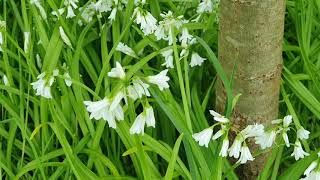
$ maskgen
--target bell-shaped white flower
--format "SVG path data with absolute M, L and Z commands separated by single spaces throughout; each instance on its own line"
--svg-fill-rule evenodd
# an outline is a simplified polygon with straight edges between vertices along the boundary
M 134 51 L 128 46 L 125 44 L 121 42 L 120 42 L 116 48 L 116 50 L 128 55 L 132 57 L 138 58 L 138 57 Z
M 65 80 L 64 78 L 64 80 L 66 85 L 69 87 L 73 84 L 72 83 L 71 78 L 68 72 L 65 72 L 64 75 Z
M 142 10 L 142 9 L 138 7 L 134 10 L 134 14 L 136 17 L 135 22 L 138 24 L 140 24 L 140 27 L 142 31 L 145 35 L 149 35 L 155 32 L 157 28 L 157 21 L 152 15 L 150 12 Z
M 225 138 L 223 141 L 221 149 L 219 153 L 219 156 L 223 157 L 227 157 L 228 154 L 229 142 L 228 138 Z
M 81 27 L 82 23 L 83 25 L 82 20 L 86 23 L 88 23 L 92 22 L 94 16 L 96 12 L 95 5 L 92 1 L 90 4 L 82 8 L 80 8 L 81 14 L 82 19 L 81 20 L 80 19 L 78 23 Z
M 110 127 L 115 129 L 116 127 L 116 119 L 120 121 L 123 120 L 124 120 L 124 115 L 122 107 L 119 105 L 117 105 L 111 112 L 110 108 L 111 102 L 109 99 L 106 98 L 102 99 L 102 100 L 94 102 L 88 101 L 84 101 L 84 103 L 86 106 L 87 111 L 90 113 L 90 119 L 95 119 L 97 120 L 102 119 L 107 121 L 109 126 Z
M 168 13 L 161 13 L 160 15 L 163 19 L 163 20 L 159 22 L 158 28 L 156 29 L 154 33 L 156 37 L 157 40 L 161 40 L 162 39 L 168 41 L 168 44 L 171 45 L 173 44 L 173 41 L 176 41 L 175 36 L 173 39 L 174 33 L 172 30 L 175 28 L 178 29 L 180 29 L 183 24 L 187 22 L 187 21 L 183 19 L 183 16 L 174 17 L 172 12 L 170 11 L 166 12 Z
M 96 11 L 100 12 L 98 13 L 108 12 L 112 10 L 112 1 L 108 0 L 98 0 L 95 4 L 94 6 Z
M 201 55 L 200 57 L 198 53 L 192 53 L 190 65 L 192 67 L 197 66 L 201 66 L 202 64 L 206 59 L 207 58 L 202 58 Z
M 302 180 L 319 180 L 320 178 L 320 171 L 318 170 L 314 170 L 316 171 L 312 171 L 307 177 L 299 179 Z
M 118 8 L 113 8 L 108 18 L 109 20 L 114 21 L 116 17 L 117 9 Z
M 125 77 L 125 72 L 123 68 L 119 62 L 116 62 L 116 67 L 111 69 L 111 70 L 112 71 L 108 72 L 108 76 L 113 78 L 117 78 L 124 79 Z
M 73 10 L 72 6 L 68 5 L 70 6 L 67 6 L 67 16 L 66 17 L 67 19 L 72 18 L 76 16 Z
M 71 41 L 70 40 L 64 31 L 64 30 L 60 25 L 59 30 L 61 38 L 65 44 L 69 46 L 70 47 L 72 47 Z
M 165 62 L 161 65 L 164 66 L 167 68 L 174 68 L 173 61 L 173 49 L 168 49 L 168 50 L 161 52 L 161 55 L 165 58 Z
M 54 81 L 54 77 L 52 75 L 49 79 L 49 80 L 44 79 L 46 73 L 44 72 L 37 76 L 37 78 L 38 80 L 30 84 L 32 85 L 34 90 L 36 90 L 36 95 L 44 97 L 50 99 L 52 98 L 51 91 L 51 87 Z
M 41 4 L 39 0 L 31 0 L 30 3 L 30 4 L 34 4 L 39 10 L 41 16 L 45 21 L 47 19 L 47 15 L 46 12 Z
M 264 126 L 261 124 L 255 124 L 253 125 L 249 125 L 243 130 L 241 132 L 245 139 L 246 138 L 255 137 L 263 135 L 264 131 Z
M 166 75 L 168 71 L 168 69 L 167 69 L 162 71 L 158 74 L 153 76 L 148 76 L 147 79 L 148 82 L 154 84 L 158 86 L 161 91 L 167 88 L 169 88 L 168 80 L 169 82 L 170 78 Z
M 6 75 L 3 75 L 3 76 L 2 80 L 5 86 L 10 86 L 9 80 L 8 79 Z
M 201 14 L 202 13 L 209 13 L 213 11 L 213 5 L 212 0 L 202 0 L 199 4 L 197 8 L 197 13 Z
M 133 124 L 130 129 L 130 134 L 144 134 L 144 126 L 147 125 L 147 127 L 155 127 L 155 120 L 153 108 L 150 106 L 148 106 L 144 111 L 137 116 Z
M 228 151 L 229 151 L 229 157 L 239 158 L 240 153 L 241 149 L 242 139 L 240 136 L 237 136 L 234 141 L 231 147 L 230 147 Z
M 110 103 L 108 99 L 106 98 L 103 99 L 99 101 L 94 102 L 88 101 L 84 101 L 84 103 L 86 106 L 87 111 L 90 112 L 90 119 L 94 119 L 98 120 L 102 118 L 105 113 L 109 113 L 109 109 Z
M 144 128 L 146 121 L 145 115 L 144 112 L 140 114 L 136 117 L 136 118 L 133 124 L 130 129 L 130 134 L 142 134 L 143 136 L 144 132 Z
M 151 127 L 155 128 L 155 122 L 154 111 L 152 107 L 150 106 L 146 108 L 146 123 L 147 127 Z
M 284 117 L 283 122 L 283 126 L 284 128 L 289 127 L 289 126 L 292 122 L 292 118 L 294 118 L 290 115 L 288 115 Z
M 149 85 L 143 82 L 141 79 L 137 78 L 135 79 L 134 79 L 132 83 L 134 85 L 131 85 L 127 87 L 128 95 L 128 96 L 134 100 L 139 99 L 137 98 L 141 98 L 145 95 L 146 96 L 150 96 L 150 93 L 148 89 L 149 87 Z
M 294 156 L 296 161 L 300 159 L 300 158 L 304 158 L 305 156 L 309 156 L 310 154 L 304 151 L 299 140 L 298 139 L 295 143 L 295 145 L 293 153 L 292 152 L 291 156 Z
M 220 129 L 219 131 L 215 133 L 212 137 L 212 140 L 215 140 L 222 136 L 225 132 L 225 130 L 224 129 Z
M 210 113 L 214 118 L 214 120 L 222 123 L 228 123 L 231 121 L 229 119 L 214 111 L 215 110 L 211 110 L 209 111 Z
M 304 172 L 304 175 L 308 177 L 313 170 L 318 166 L 318 161 L 313 161 Z
M 255 137 L 255 143 L 259 145 L 260 145 L 261 149 L 265 149 L 268 148 L 272 146 L 275 140 L 277 132 L 273 130 L 265 132 L 262 135 L 258 136 Z
M 30 32 L 24 32 L 24 52 L 27 53 L 28 53 L 29 48 L 30 36 Z
M 190 34 L 189 33 L 189 32 L 187 28 L 182 28 L 182 33 L 179 39 L 180 43 L 181 41 L 181 46 L 185 48 L 189 46 L 190 45 L 192 44 L 189 42 L 193 42 L 195 41 L 191 41 L 195 38 Z
M 110 111 L 111 111 L 115 110 L 118 105 L 120 104 L 121 100 L 125 98 L 125 94 L 122 90 L 120 91 L 116 94 L 112 100 L 111 104 L 110 105 Z
M 304 139 L 308 139 L 309 137 L 310 132 L 307 130 L 305 130 L 302 126 L 300 127 L 299 128 L 297 132 L 297 135 L 299 139 L 303 140 Z
M 238 163 L 244 164 L 248 161 L 253 161 L 254 159 L 251 153 L 249 147 L 248 149 L 247 145 L 245 145 L 241 147 L 241 155 L 238 161 Z
M 282 135 L 284 141 L 286 146 L 289 147 L 290 147 L 290 144 L 287 133 L 283 132 Z
M 213 129 L 212 128 L 209 128 L 205 129 L 200 132 L 196 133 L 192 135 L 193 139 L 198 142 L 200 146 L 203 146 L 208 147 L 210 141 L 213 133 Z

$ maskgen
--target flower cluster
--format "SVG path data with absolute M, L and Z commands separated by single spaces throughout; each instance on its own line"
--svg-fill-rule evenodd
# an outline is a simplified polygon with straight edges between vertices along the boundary
M 31 83 L 32 86 L 35 91 L 37 96 L 41 96 L 45 98 L 50 99 L 52 98 L 51 87 L 55 81 L 55 78 L 59 75 L 59 71 L 60 70 L 56 69 L 51 72 L 53 73 L 48 74 L 45 72 L 44 72 L 37 76 L 37 81 Z M 66 86 L 70 87 L 72 84 L 71 78 L 66 69 L 64 73 L 63 75 Z M 64 67 L 62 68 L 64 68 L 67 69 Z
M 216 140 L 224 135 L 222 145 L 219 156 L 225 157 L 228 155 L 235 158 L 239 158 L 238 162 L 242 164 L 248 161 L 253 161 L 254 159 L 246 143 L 246 138 L 252 138 L 260 136 L 264 130 L 264 126 L 260 124 L 250 125 L 243 130 L 239 133 L 237 135 L 233 143 L 229 149 L 229 143 L 228 134 L 231 129 L 231 123 L 229 119 L 210 109 L 210 113 L 218 123 L 200 132 L 193 135 L 193 138 L 198 141 L 200 146 L 206 145 L 204 146 L 208 147 L 209 142 L 212 140 Z M 213 131 L 213 127 L 219 124 L 221 127 L 219 131 L 217 131 L 212 137 Z
M 154 84 L 158 86 L 161 91 L 169 87 L 168 81 L 171 79 L 166 75 L 169 70 L 162 70 L 159 74 L 151 76 L 143 77 L 135 76 L 129 79 L 132 81 L 127 86 L 126 81 L 126 75 L 125 70 L 119 62 L 116 62 L 116 67 L 112 68 L 110 72 L 107 73 L 109 77 L 118 79 L 123 83 L 120 88 L 116 89 L 118 91 L 114 92 L 114 96 L 106 97 L 102 100 L 94 102 L 90 101 L 85 101 L 84 103 L 86 106 L 87 110 L 90 114 L 90 119 L 95 119 L 97 120 L 102 119 L 108 122 L 110 128 L 116 128 L 116 120 L 120 121 L 124 119 L 123 100 L 127 105 L 128 101 L 127 96 L 134 101 L 141 99 L 143 103 L 143 111 L 136 118 L 130 130 L 130 134 L 144 134 L 144 129 L 145 125 L 148 127 L 155 127 L 155 120 L 153 108 L 150 105 L 145 97 L 149 97 L 150 93 L 148 89 L 150 86 L 150 84 Z M 125 45 L 120 45 L 121 48 Z
M 248 161 L 253 161 L 254 159 L 250 151 L 246 142 L 247 138 L 254 138 L 256 144 L 260 145 L 261 149 L 265 149 L 271 147 L 274 143 L 276 139 L 277 134 L 281 134 L 285 143 L 287 147 L 290 147 L 290 144 L 287 132 L 292 121 L 292 117 L 290 114 L 282 119 L 274 120 L 273 123 L 278 125 L 269 130 L 265 130 L 264 126 L 261 124 L 248 125 L 246 128 L 238 132 L 238 130 L 234 130 L 237 134 L 231 147 L 229 148 L 228 132 L 233 129 L 231 126 L 230 120 L 216 112 L 210 109 L 210 113 L 218 123 L 200 132 L 193 135 L 193 138 L 198 142 L 200 146 L 208 147 L 209 141 L 218 139 L 225 134 L 219 156 L 225 157 L 229 154 L 230 157 L 239 158 L 238 163 L 244 164 Z M 295 160 L 302 158 L 309 155 L 309 153 L 305 152 L 302 147 L 300 140 L 308 139 L 309 135 L 309 131 L 305 130 L 301 125 L 297 132 L 297 138 L 295 144 L 294 150 L 291 156 L 294 156 Z M 213 135 L 213 128 L 217 125 L 221 126 L 220 130 Z

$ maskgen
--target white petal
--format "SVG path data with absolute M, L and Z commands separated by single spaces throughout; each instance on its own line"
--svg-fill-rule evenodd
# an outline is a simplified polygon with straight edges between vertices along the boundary
M 206 128 L 208 129 L 204 129 L 203 131 L 193 134 L 192 136 L 195 140 L 195 141 L 199 142 L 199 145 L 202 146 L 208 147 L 208 145 L 211 139 L 213 132 L 214 131 L 210 128 Z

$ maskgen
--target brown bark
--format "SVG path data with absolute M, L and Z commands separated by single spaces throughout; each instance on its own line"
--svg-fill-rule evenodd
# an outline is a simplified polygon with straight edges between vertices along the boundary
M 249 124 L 260 123 L 267 124 L 278 116 L 278 108 L 279 92 L 282 64 L 282 47 L 284 23 L 285 0 L 221 0 L 220 5 L 220 21 L 219 44 L 219 59 L 225 71 L 230 79 L 235 62 L 237 64 L 233 84 L 233 91 L 234 95 L 240 93 L 242 94 L 233 112 L 233 121 L 236 126 L 242 129 Z M 245 170 L 241 170 L 243 179 L 255 179 L 263 167 L 266 156 L 257 157 L 255 161 L 244 166 Z M 221 112 L 224 108 L 226 96 L 221 82 L 217 90 L 217 109 Z M 257 148 L 253 146 L 251 149 Z

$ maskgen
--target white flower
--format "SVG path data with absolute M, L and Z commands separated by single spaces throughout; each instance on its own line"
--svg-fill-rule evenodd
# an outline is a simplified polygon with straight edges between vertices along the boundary
M 110 103 L 110 101 L 106 98 L 102 99 L 102 100 L 94 102 L 88 101 L 84 101 L 84 103 L 86 106 L 87 111 L 90 112 L 90 119 L 94 119 L 98 120 L 102 118 L 102 119 L 107 121 L 110 128 L 116 128 L 115 115 L 109 111 Z M 121 114 L 122 108 L 120 111 L 117 107 L 116 109 L 117 109 L 116 113 Z M 120 117 L 119 115 L 118 117 Z M 119 118 L 118 120 L 120 120 Z
M 69 19 L 67 18 L 72 18 L 76 16 L 74 12 L 72 7 L 71 6 L 67 6 L 67 14 L 66 18 Z
M 131 85 L 127 87 L 128 95 L 128 96 L 134 100 L 136 100 L 138 98 L 142 98 L 143 95 L 150 96 L 150 93 L 148 89 L 149 87 L 150 86 L 142 81 L 140 81 L 142 80 L 138 78 L 133 80 L 133 85 Z
M 189 45 L 190 45 L 194 42 L 193 38 L 194 39 L 192 35 L 190 35 L 188 29 L 186 28 L 182 28 L 182 33 L 179 39 L 180 43 L 181 41 L 181 46 L 185 48 Z
M 39 69 L 40 68 L 41 70 L 42 65 L 42 61 L 40 55 L 38 54 L 36 54 L 36 63 Z
M 116 50 L 128 55 L 133 57 L 138 58 L 138 57 L 134 51 L 128 46 L 125 44 L 121 42 L 120 42 L 116 48 Z
M 173 49 L 168 49 L 168 50 L 161 52 L 161 55 L 165 58 L 165 62 L 161 65 L 164 66 L 167 68 L 174 68 L 173 61 Z
M 134 13 L 136 16 L 135 22 L 138 24 L 140 24 L 140 27 L 142 31 L 145 35 L 149 35 L 155 32 L 157 28 L 157 20 L 153 17 L 151 13 L 147 11 L 143 11 L 141 8 L 137 7 L 134 11 Z
M 202 64 L 206 59 L 207 58 L 202 58 L 201 55 L 200 57 L 198 53 L 192 53 L 190 65 L 192 67 L 197 66 L 201 66 Z
M 155 129 L 155 122 L 154 111 L 152 107 L 150 106 L 146 108 L 146 123 L 148 127 L 154 127 Z
M 204 129 L 203 131 L 196 133 L 192 135 L 193 139 L 198 142 L 200 146 L 203 146 L 208 147 L 208 145 L 211 139 L 213 132 L 212 128 L 206 128 L 208 129 Z
M 144 5 L 146 2 L 146 0 L 134 0 L 134 3 L 137 7 L 139 4 Z
M 300 158 L 304 158 L 304 156 L 309 156 L 310 154 L 304 151 L 299 140 L 298 139 L 295 143 L 295 145 L 293 153 L 292 152 L 291 156 L 294 156 L 296 161 L 300 159 Z
M 249 125 L 243 130 L 241 132 L 245 139 L 246 138 L 255 137 L 263 135 L 264 131 L 264 126 L 261 124 L 255 124 L 253 125 Z
M 65 33 L 62 27 L 60 25 L 59 29 L 60 35 L 64 43 L 70 47 L 72 47 L 72 46 L 71 42 L 68 37 Z
M 272 130 L 270 131 L 264 132 L 262 135 L 255 137 L 255 143 L 259 145 L 260 145 L 261 149 L 265 149 L 272 146 L 274 141 L 275 141 L 276 135 L 277 134 L 276 131 Z
M 41 17 L 45 20 L 47 19 L 47 16 L 45 11 L 42 5 L 41 5 L 39 0 L 31 0 L 30 3 L 31 4 L 33 4 L 39 9 Z
M 32 85 L 34 90 L 36 90 L 36 95 L 44 97 L 50 99 L 52 98 L 50 86 L 52 86 L 52 85 L 54 81 L 54 77 L 52 75 L 48 81 L 42 78 L 46 77 L 45 76 L 45 72 L 44 72 L 37 76 L 37 78 L 38 80 L 30 84 Z
M 73 84 L 72 83 L 71 78 L 68 72 L 65 72 L 64 75 L 65 80 L 64 78 L 64 80 L 66 85 L 69 87 Z
M 125 77 L 125 73 L 123 68 L 119 62 L 116 62 L 116 67 L 111 69 L 111 70 L 112 71 L 108 72 L 108 76 L 113 78 L 117 78 L 124 79 Z
M 77 6 L 78 0 L 64 0 L 64 5 L 67 6 L 71 5 L 74 9 L 77 9 L 79 7 Z
M 304 172 L 304 175 L 308 177 L 313 170 L 318 166 L 318 162 L 317 161 L 313 161 Z
M 283 122 L 283 127 L 285 128 L 289 126 L 291 124 L 292 120 L 292 116 L 290 115 L 288 115 L 284 117 Z
M 225 130 L 224 129 L 220 129 L 218 132 L 213 135 L 212 139 L 215 140 L 222 136 L 225 132 Z
M 252 155 L 248 147 L 246 146 L 248 145 L 245 145 L 241 147 L 241 155 L 238 161 L 238 163 L 241 162 L 239 163 L 244 164 L 248 161 L 253 161 L 254 159 L 252 156 Z
M 81 16 L 85 23 L 89 23 L 92 22 L 93 18 L 93 15 L 94 17 L 96 11 L 95 9 L 95 5 L 92 1 L 88 6 L 87 5 L 83 11 L 81 7 L 80 11 L 82 11 Z M 82 22 L 77 22 L 81 25 L 82 25 Z
M 110 105 L 110 106 L 109 110 L 111 111 L 115 110 L 120 103 L 123 98 L 125 98 L 125 93 L 123 91 L 119 91 L 115 96 L 112 101 Z
M 57 15 L 61 16 L 65 11 L 65 9 L 63 8 L 61 8 L 55 11 L 52 11 L 51 14 L 57 17 L 59 16 Z
M 24 52 L 27 53 L 28 53 L 29 48 L 30 36 L 30 32 L 24 32 Z
M 212 0 L 202 0 L 202 2 L 200 2 L 197 9 L 197 13 L 203 13 L 207 12 L 208 13 L 212 12 L 213 8 L 213 5 Z
M 220 153 L 219 152 L 219 156 L 224 157 L 226 157 L 228 154 L 229 142 L 228 138 L 225 138 L 223 141 L 223 142 Z
M 144 112 L 140 114 L 139 114 L 136 118 L 133 124 L 130 129 L 130 134 L 142 134 L 143 136 L 144 132 L 144 127 L 146 122 L 146 118 L 145 117 Z
M 314 171 L 312 171 L 307 177 L 299 179 L 302 180 L 319 180 L 320 178 L 320 171 L 318 170 Z
M 118 8 L 113 8 L 108 18 L 109 19 L 112 21 L 114 21 L 116 17 L 117 9 Z
M 302 127 L 300 127 L 297 132 L 297 135 L 299 139 L 303 140 L 304 139 L 308 139 L 309 137 L 310 132 L 307 130 L 306 130 Z
M 94 6 L 97 12 L 98 11 L 100 13 L 107 12 L 111 11 L 112 7 L 111 9 L 112 5 L 112 1 L 108 0 L 100 0 L 96 2 Z
M 162 71 L 158 74 L 153 76 L 148 76 L 147 79 L 149 83 L 150 81 L 150 83 L 158 85 L 158 86 L 161 91 L 166 88 L 169 88 L 169 85 L 167 81 L 168 81 L 171 79 L 166 75 L 168 71 L 168 69 Z
M 158 28 L 156 29 L 154 33 L 158 41 L 162 39 L 168 41 L 168 45 L 172 45 L 173 41 L 176 41 L 176 39 L 173 39 L 173 35 L 174 35 L 172 31 L 173 28 L 180 29 L 183 24 L 187 22 L 186 20 L 183 20 L 183 16 L 175 17 L 174 17 L 172 12 L 170 11 L 166 12 L 168 13 L 162 13 L 160 14 L 163 19 L 163 20 L 159 22 Z
M 3 75 L 3 79 L 2 80 L 4 84 L 4 85 L 9 86 L 9 84 L 10 86 L 9 81 L 6 75 Z
M 234 141 L 232 145 L 229 149 L 229 157 L 239 158 L 240 153 L 241 149 L 242 140 L 241 140 L 240 136 L 237 136 Z
M 227 123 L 231 121 L 227 118 L 226 118 L 213 110 L 211 110 L 209 111 L 212 116 L 214 116 L 214 120 L 215 120 L 222 123 Z
M 289 147 L 290 147 L 290 143 L 288 138 L 287 133 L 283 132 L 282 135 L 283 138 L 286 146 Z
M 150 106 L 149 106 L 141 113 L 136 117 L 135 121 L 131 127 L 130 130 L 130 134 L 144 134 L 144 127 L 146 123 L 147 127 L 155 127 L 155 120 L 153 108 Z

